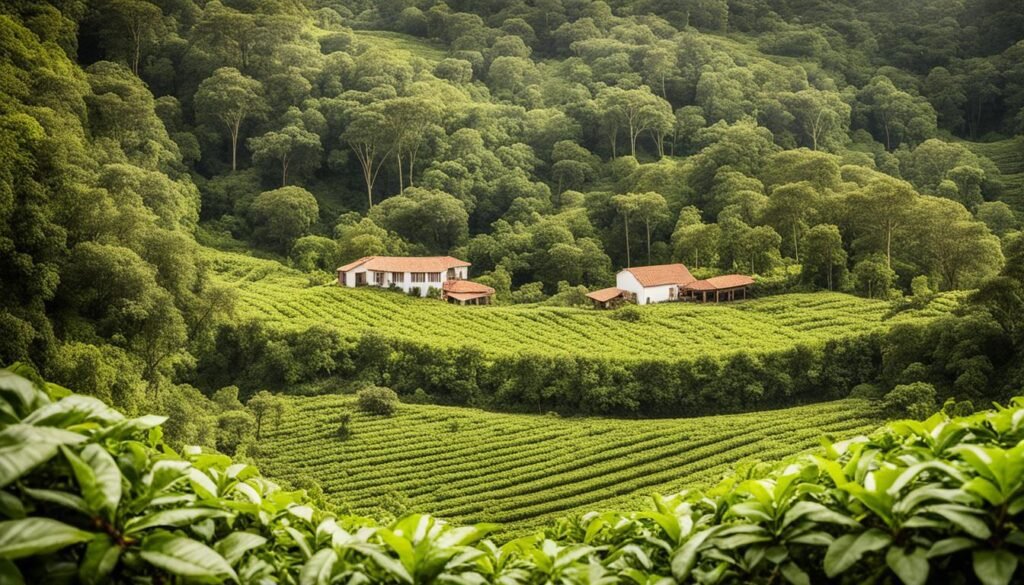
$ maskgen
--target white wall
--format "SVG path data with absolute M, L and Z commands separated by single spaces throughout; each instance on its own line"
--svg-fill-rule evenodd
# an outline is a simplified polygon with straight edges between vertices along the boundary
M 447 270 L 441 273 L 441 282 L 424 282 L 412 283 L 412 273 L 408 272 L 404 273 L 404 277 L 400 283 L 394 283 L 398 288 L 407 293 L 413 288 L 419 287 L 421 296 L 427 296 L 430 287 L 440 290 L 444 282 L 447 278 Z M 375 280 L 376 272 L 367 270 L 364 268 L 358 267 L 345 273 L 344 280 L 344 286 L 349 287 L 356 287 L 356 273 L 366 273 L 366 286 L 378 286 Z M 455 267 L 456 278 L 461 279 L 467 279 L 468 267 Z M 385 272 L 383 287 L 386 288 L 392 284 L 392 272 Z
M 632 273 L 626 270 L 622 270 L 616 274 L 616 287 L 623 290 L 626 290 L 636 295 L 636 302 L 641 305 L 668 301 L 674 299 L 674 295 L 678 293 L 678 285 L 671 284 L 651 287 L 644 287 L 635 277 Z

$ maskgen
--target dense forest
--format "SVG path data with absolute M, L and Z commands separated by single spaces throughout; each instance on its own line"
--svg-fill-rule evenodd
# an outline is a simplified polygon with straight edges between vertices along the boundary
M 937 291 L 982 288 L 960 313 L 936 324 L 899 330 L 868 352 L 886 369 L 880 383 L 927 381 L 956 396 L 981 399 L 1018 381 L 1023 257 L 1018 229 L 1024 185 L 1018 172 L 1024 144 L 1024 9 L 1014 0 L 896 2 L 748 0 L 622 1 L 554 0 L 486 2 L 391 0 L 279 1 L 105 0 L 94 2 L 4 2 L 0 25 L 0 363 L 30 362 L 53 380 L 105 398 L 133 413 L 147 400 L 173 415 L 168 431 L 195 440 L 205 431 L 203 394 L 233 404 L 258 388 L 224 389 L 223 347 L 260 347 L 274 385 L 313 380 L 338 369 L 336 360 L 352 352 L 331 332 L 271 332 L 233 318 L 235 290 L 213 284 L 201 248 L 245 250 L 290 263 L 322 285 L 338 264 L 369 254 L 452 254 L 473 262 L 473 276 L 497 288 L 500 302 L 537 302 L 575 287 L 606 287 L 623 265 L 683 261 L 699 274 L 736 271 L 758 275 L 763 293 L 824 289 L 921 302 Z

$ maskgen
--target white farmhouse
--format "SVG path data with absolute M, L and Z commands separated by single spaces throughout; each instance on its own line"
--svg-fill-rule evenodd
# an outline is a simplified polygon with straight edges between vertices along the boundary
M 670 301 L 678 301 L 715 302 L 736 300 L 738 294 L 740 298 L 746 298 L 749 287 L 754 284 L 754 280 L 748 276 L 736 274 L 722 275 L 703 280 L 696 280 L 685 266 L 684 264 L 671 264 L 625 268 L 616 274 L 616 286 L 591 292 L 587 295 L 599 308 L 611 308 L 627 301 L 633 301 L 640 305 Z
M 616 288 L 627 292 L 634 296 L 637 304 L 646 304 L 662 302 L 679 299 L 681 287 L 690 284 L 696 280 L 683 263 L 625 268 L 616 274 Z
M 430 287 L 443 291 L 445 282 L 464 280 L 468 278 L 468 269 L 471 264 L 450 256 L 426 257 L 406 257 L 368 256 L 337 268 L 338 284 L 343 287 L 373 286 L 387 288 L 393 286 L 407 293 L 414 291 L 421 296 L 427 296 Z

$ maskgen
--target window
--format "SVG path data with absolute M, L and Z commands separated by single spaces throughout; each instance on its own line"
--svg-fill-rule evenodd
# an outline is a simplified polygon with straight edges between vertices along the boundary
M 385 283 L 385 272 L 374 272 L 374 279 L 375 283 L 379 286 L 383 286 Z
M 455 269 L 454 268 L 450 268 L 447 272 L 447 279 L 449 280 L 453 280 L 457 278 L 457 274 Z
M 404 283 L 404 272 L 391 272 L 391 279 L 393 283 Z
M 430 282 L 441 282 L 441 274 L 442 273 L 439 272 L 435 273 L 428 273 L 430 278 Z
M 419 282 L 426 282 L 426 273 L 420 272 L 412 272 L 412 282 L 416 283 Z

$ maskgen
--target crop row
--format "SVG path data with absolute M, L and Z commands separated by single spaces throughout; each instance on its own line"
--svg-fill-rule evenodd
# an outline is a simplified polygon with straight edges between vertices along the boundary
M 288 476 L 300 471 L 321 483 L 329 497 L 359 512 L 371 512 L 381 505 L 383 496 L 397 495 L 412 509 L 430 511 L 458 521 L 499 521 L 517 530 L 542 518 L 568 513 L 581 507 L 635 501 L 653 491 L 711 482 L 739 459 L 777 459 L 813 446 L 822 432 L 848 433 L 865 432 L 877 424 L 877 416 L 869 402 L 843 401 L 760 413 L 673 420 L 622 420 L 497 414 L 459 408 L 403 405 L 393 417 L 377 417 L 355 413 L 350 425 L 351 436 L 344 440 L 335 435 L 339 413 L 352 410 L 352 396 L 293 398 L 284 421 L 261 440 L 260 461 L 273 474 Z

